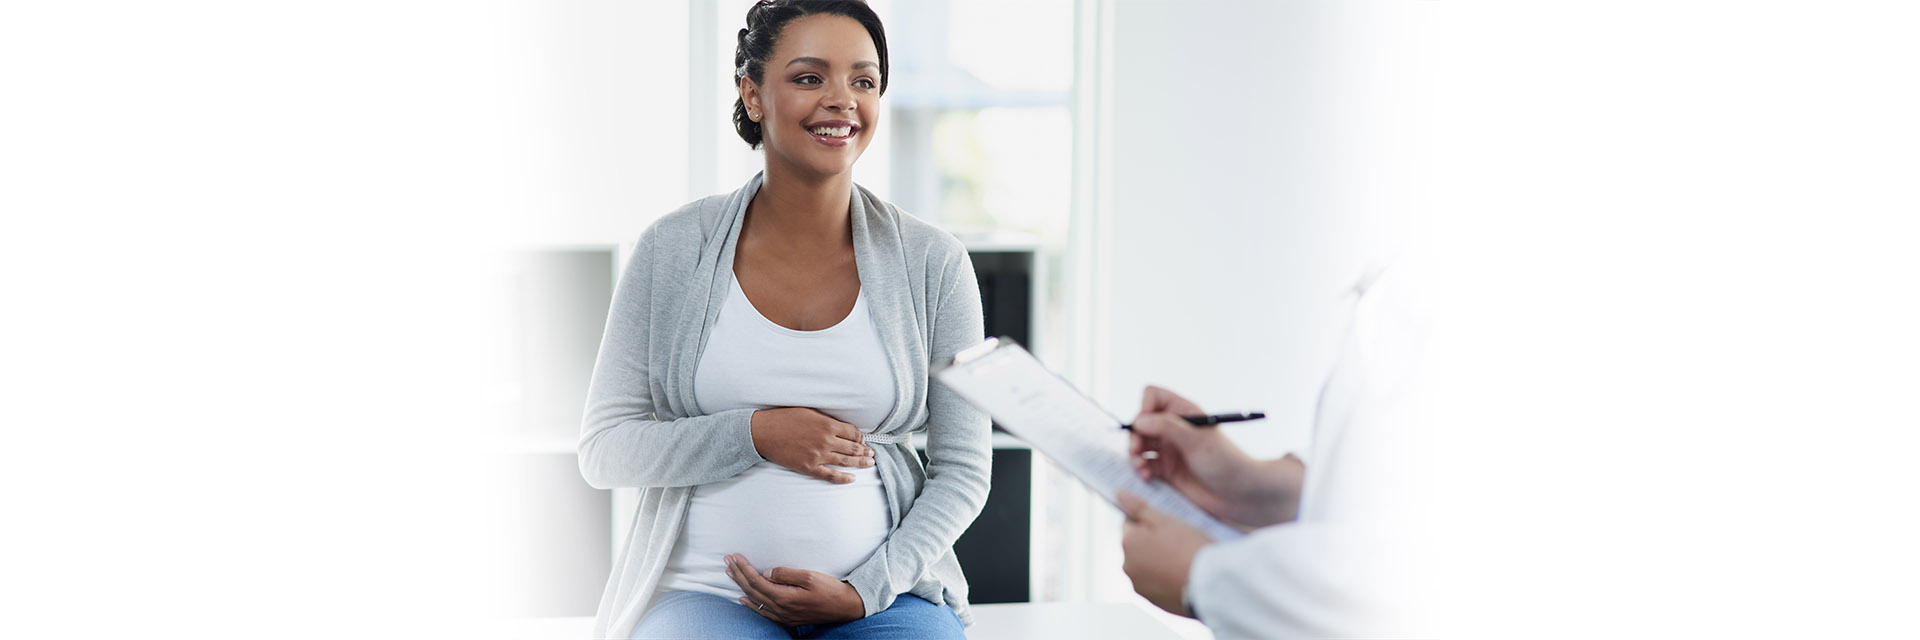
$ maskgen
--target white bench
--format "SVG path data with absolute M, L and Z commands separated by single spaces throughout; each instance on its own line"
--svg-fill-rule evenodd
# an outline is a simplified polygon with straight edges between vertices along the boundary
M 1124 602 L 1049 602 L 1045 603 L 985 604 L 971 606 L 974 623 L 967 631 L 969 639 L 996 640 L 1095 638 L 1106 640 L 1211 640 L 1212 634 L 1196 621 L 1167 614 L 1143 604 Z
M 1002 640 L 1088 638 L 1107 640 L 1211 640 L 1212 635 L 1196 622 L 1168 615 L 1138 603 L 1103 603 L 1054 602 L 1050 603 L 988 604 L 972 606 L 975 625 L 967 630 L 968 638 L 979 640 Z M 593 621 L 591 617 L 513 619 L 481 635 L 488 640 L 576 640 L 590 637 Z

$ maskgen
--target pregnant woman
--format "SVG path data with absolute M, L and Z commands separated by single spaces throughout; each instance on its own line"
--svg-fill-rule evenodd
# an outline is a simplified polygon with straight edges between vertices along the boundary
M 989 425 L 985 416 L 930 379 L 930 368 L 984 338 L 978 290 L 967 254 L 955 238 L 906 214 L 853 183 L 850 171 L 877 131 L 889 71 L 885 37 L 877 16 L 858 0 L 772 0 L 754 5 L 737 40 L 735 128 L 749 146 L 764 147 L 765 170 L 738 190 L 691 203 L 659 220 L 642 235 L 616 291 L 589 393 L 579 452 L 582 474 L 595 488 L 639 487 L 639 508 L 600 604 L 595 634 L 602 638 L 766 637 L 961 638 L 967 615 L 967 586 L 951 546 L 981 510 L 988 492 Z M 909 444 L 909 433 L 927 430 L 926 466 Z

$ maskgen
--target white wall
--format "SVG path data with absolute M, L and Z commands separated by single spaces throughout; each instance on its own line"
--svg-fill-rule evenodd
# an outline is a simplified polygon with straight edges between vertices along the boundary
M 10 537 L 0 548 L 0 637 L 64 637 L 103 620 L 214 637 L 480 637 L 490 630 L 503 555 L 492 544 L 503 475 L 486 467 L 480 434 L 495 426 L 496 294 L 485 277 L 508 198 L 521 231 L 545 214 L 566 218 L 534 241 L 625 238 L 686 193 L 669 160 L 650 174 L 645 144 L 685 145 L 674 105 L 623 65 L 677 79 L 685 46 L 647 40 L 649 28 L 682 24 L 670 4 L 363 2 L 8 3 L 0 14 L 0 74 L 9 90 L 0 129 L 0 283 L 8 313 L 0 314 L 0 476 Z M 1459 637 L 1680 635 L 1913 636 L 1920 523 L 1912 516 L 1920 355 L 1915 175 L 1920 175 L 1920 92 L 1913 91 L 1914 9 L 1893 3 L 1660 3 L 1408 2 L 1447 14 L 1437 79 L 1448 95 L 1429 114 L 1448 154 L 1430 167 L 1461 250 L 1448 265 L 1473 277 L 1448 355 L 1459 358 L 1436 430 L 1446 428 L 1448 511 L 1445 604 L 1464 621 Z M 1212 403 L 1274 410 L 1273 430 L 1297 435 L 1313 363 L 1315 278 L 1358 252 L 1315 246 L 1313 210 L 1369 212 L 1376 194 L 1340 168 L 1333 184 L 1313 182 L 1317 156 L 1380 167 L 1379 139 L 1358 135 L 1389 119 L 1355 112 L 1370 74 L 1315 75 L 1291 56 L 1312 52 L 1333 69 L 1364 64 L 1375 29 L 1341 27 L 1335 40 L 1307 37 L 1325 17 L 1295 5 L 1099 1 L 1114 8 L 1108 179 L 1097 211 L 1110 217 L 1112 299 L 1095 297 L 1112 330 L 1109 396 L 1131 397 L 1150 376 Z M 1261 302 L 1191 333 L 1185 313 L 1143 303 L 1162 290 L 1202 303 L 1254 291 Z M 1266 351 L 1288 363 L 1229 376 L 1200 355 Z M 1109 588 L 1128 589 L 1112 556 L 1093 563 Z M 1110 543 L 1117 524 L 1088 527 L 1084 546 Z M 1214 123 L 1273 112 L 1240 134 Z
M 476 637 L 504 564 L 489 543 L 498 527 L 477 437 L 497 424 L 488 409 L 496 345 L 490 253 L 500 223 L 499 64 L 501 23 L 490 4 L 397 2 L 271 3 L 193 1 L 176 3 L 9 4 L 0 10 L 0 73 L 8 92 L 0 121 L 0 286 L 6 311 L 0 325 L 0 483 L 8 532 L 0 550 L 0 638 L 186 631 L 195 637 Z
M 1384 64 L 1365 47 L 1389 24 L 1379 16 L 1317 3 L 1254 3 L 1217 1 L 1173 3 L 1124 0 L 1113 3 L 1110 144 L 1102 158 L 1112 166 L 1105 223 L 1111 234 L 1110 296 L 1104 305 L 1109 334 L 1102 401 L 1130 416 L 1146 383 L 1168 386 L 1211 410 L 1256 409 L 1269 412 L 1269 421 L 1230 427 L 1236 439 L 1259 455 L 1276 455 L 1305 445 L 1315 400 L 1343 324 L 1344 292 L 1357 278 L 1370 247 L 1360 234 L 1379 199 L 1358 176 L 1383 170 L 1361 101 Z
M 1315 401 L 1344 325 L 1348 292 L 1368 263 L 1377 263 L 1395 243 L 1381 233 L 1409 195 L 1398 149 L 1416 139 L 1406 131 L 1403 33 L 1407 12 L 1317 3 L 1183 2 L 1084 0 L 1079 9 L 1075 214 L 1066 269 L 1068 376 L 1121 416 L 1130 418 L 1147 383 L 1170 387 L 1212 410 L 1264 410 L 1268 421 L 1226 427 L 1229 434 L 1256 455 L 1267 457 L 1307 448 Z M 1065 599 L 1122 600 L 1134 598 L 1120 567 L 1118 513 L 1096 498 L 1068 490 L 1049 498 L 1077 517 L 1069 535 L 1077 544 L 1060 558 L 1063 584 L 1048 595 Z
M 510 210 L 509 239 L 545 245 L 629 243 L 654 220 L 688 200 L 688 4 L 679 2 L 628 3 L 605 0 L 567 0 L 559 2 L 515 2 L 504 5 L 514 28 L 504 31 L 509 54 L 501 57 L 503 84 L 501 103 L 507 110 L 505 193 Z
M 1320 291 L 1366 254 L 1369 240 L 1350 227 L 1409 201 L 1432 207 L 1441 288 L 1427 381 L 1435 406 L 1420 415 L 1442 469 L 1425 483 L 1443 497 L 1431 552 L 1434 606 L 1461 636 L 1616 635 L 1649 628 L 1796 635 L 1912 635 L 1897 603 L 1913 600 L 1916 530 L 1910 503 L 1920 300 L 1915 294 L 1916 103 L 1911 75 L 1913 9 L 1840 2 L 1817 10 L 1732 3 L 1401 3 L 1329 14 L 1306 3 L 1112 1 L 1111 134 L 1100 156 L 1112 164 L 1094 220 L 1110 238 L 1110 295 L 1097 305 L 1106 321 L 1104 400 L 1122 406 L 1147 381 L 1169 384 L 1212 406 L 1261 406 L 1278 414 L 1273 435 L 1241 428 L 1241 439 L 1269 452 L 1298 437 L 1331 334 Z M 1395 35 L 1429 11 L 1441 19 L 1436 56 Z M 1248 297 L 1244 311 L 1202 315 L 1171 303 L 1218 304 Z M 1094 543 L 1090 571 L 1113 571 L 1118 555 Z M 1420 175 L 1402 173 L 1401 155 L 1420 157 Z M 1403 85 L 1409 65 L 1433 65 Z

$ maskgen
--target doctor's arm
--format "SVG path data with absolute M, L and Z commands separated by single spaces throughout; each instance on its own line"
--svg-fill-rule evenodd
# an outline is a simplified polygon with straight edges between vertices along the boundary
M 1394 583 L 1369 571 L 1367 559 L 1356 555 L 1360 549 L 1380 550 L 1378 540 L 1368 540 L 1362 531 L 1320 523 L 1296 523 L 1262 529 L 1240 540 L 1216 543 L 1199 530 L 1149 506 L 1131 493 L 1121 492 L 1120 504 L 1127 517 L 1123 532 L 1124 569 L 1138 593 L 1165 611 L 1199 619 L 1220 637 L 1327 637 L 1404 635 L 1383 612 L 1392 610 L 1393 592 L 1383 586 Z
M 1215 517 L 1244 530 L 1291 522 L 1296 516 L 1306 471 L 1303 461 L 1291 455 L 1272 460 L 1255 460 L 1215 428 L 1194 427 L 1179 416 L 1206 414 L 1196 404 L 1166 389 L 1149 385 L 1143 394 L 1141 412 L 1133 423 L 1130 439 L 1130 457 L 1136 474 L 1144 481 L 1163 480 Z

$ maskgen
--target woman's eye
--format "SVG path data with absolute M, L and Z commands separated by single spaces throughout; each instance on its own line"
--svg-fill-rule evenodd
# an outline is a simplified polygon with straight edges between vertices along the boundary
M 863 78 L 853 83 L 857 86 L 864 89 L 873 89 L 875 86 L 874 80 Z
M 795 79 L 795 83 L 806 85 L 819 84 L 820 80 L 817 76 L 807 75 Z

